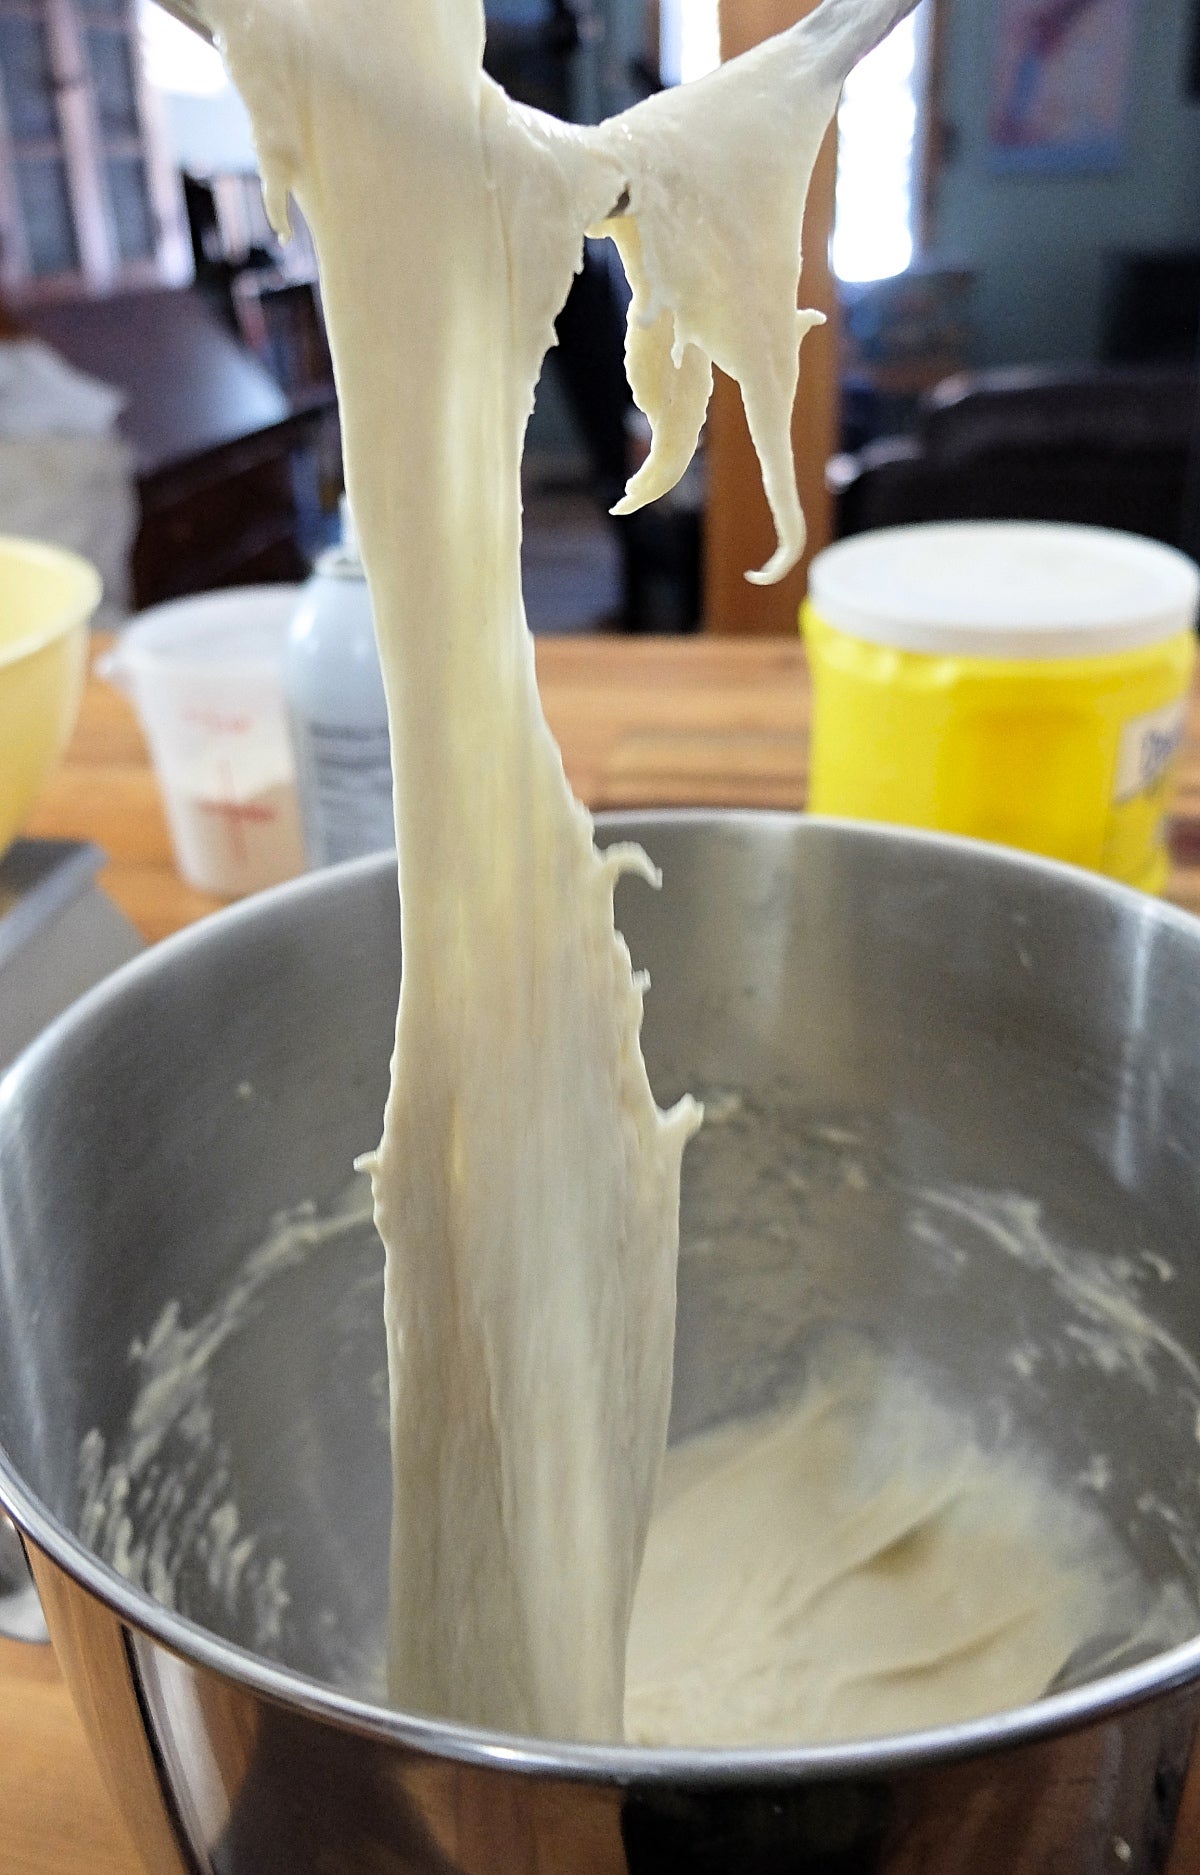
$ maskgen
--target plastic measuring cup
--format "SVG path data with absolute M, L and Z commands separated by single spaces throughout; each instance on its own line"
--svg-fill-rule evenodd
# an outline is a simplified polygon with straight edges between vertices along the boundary
M 292 585 L 232 590 L 169 602 L 145 612 L 122 633 L 112 652 L 100 663 L 101 674 L 132 697 L 146 735 L 167 814 L 179 869 L 187 883 L 226 897 L 242 896 L 303 872 L 305 861 L 294 765 L 282 689 L 282 659 L 298 589 Z

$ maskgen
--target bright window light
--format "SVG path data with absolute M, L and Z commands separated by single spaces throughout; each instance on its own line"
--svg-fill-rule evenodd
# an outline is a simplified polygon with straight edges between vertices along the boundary
M 660 0 L 660 67 L 664 83 L 671 84 L 692 80 L 714 69 L 720 62 L 720 42 L 718 0 Z
M 208 97 L 217 96 L 225 91 L 229 82 L 220 56 L 214 48 L 150 0 L 144 0 L 139 17 L 146 73 L 151 84 L 160 90 L 174 95 Z
M 912 263 L 919 37 L 918 15 L 910 15 L 852 72 L 845 86 L 838 117 L 839 146 L 832 261 L 835 274 L 845 282 L 871 282 L 901 273 Z

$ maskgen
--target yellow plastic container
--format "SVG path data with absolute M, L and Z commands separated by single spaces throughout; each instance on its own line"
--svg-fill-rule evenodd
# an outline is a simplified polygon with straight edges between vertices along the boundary
M 1169 547 L 1113 531 L 1053 524 L 961 522 L 881 530 L 839 543 L 814 559 L 802 618 L 814 688 L 809 805 L 814 812 L 939 829 L 1032 850 L 1099 871 L 1152 892 L 1162 890 L 1168 870 L 1164 825 L 1196 652 L 1194 634 L 1200 582 L 1195 564 Z
M 0 854 L 9 846 L 66 747 L 78 715 L 86 673 L 88 624 L 101 596 L 101 580 L 93 566 L 75 554 L 30 541 L 0 535 Z

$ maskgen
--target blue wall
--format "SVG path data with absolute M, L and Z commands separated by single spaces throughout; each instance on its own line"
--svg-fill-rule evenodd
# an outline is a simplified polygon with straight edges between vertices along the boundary
M 977 363 L 1085 363 L 1095 358 L 1102 324 L 1104 256 L 1117 249 L 1200 246 L 1200 104 L 1185 99 L 1184 82 L 1191 23 L 1198 0 L 1140 0 L 1136 24 L 1126 157 L 1120 169 L 1108 175 L 1061 177 L 998 176 L 989 170 L 987 142 L 995 0 L 943 0 L 949 10 L 943 114 L 957 133 L 957 157 L 944 168 L 935 205 L 933 233 L 937 258 L 970 265 L 978 274 L 975 302 Z

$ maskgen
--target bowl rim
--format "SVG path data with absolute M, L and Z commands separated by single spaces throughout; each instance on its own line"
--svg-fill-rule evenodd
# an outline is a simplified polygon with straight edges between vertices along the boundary
M 817 1746 L 665 1748 L 536 1739 L 391 1708 L 270 1660 L 161 1605 L 102 1561 L 35 1495 L 0 1446 L 0 1502 L 37 1553 L 110 1611 L 133 1633 L 300 1715 L 394 1747 L 474 1766 L 583 1783 L 647 1788 L 662 1784 L 749 1789 L 902 1772 L 1030 1745 L 1085 1725 L 1096 1724 L 1200 1680 L 1200 1633 L 1135 1665 L 999 1714 L 908 1733 Z M 593 817 L 601 843 L 691 823 L 812 831 L 813 835 L 956 853 L 965 865 L 1007 869 L 1074 895 L 1089 893 L 1136 914 L 1146 924 L 1178 929 L 1200 948 L 1200 919 L 1109 878 L 1058 861 L 957 835 L 780 810 L 685 808 L 602 813 Z M 83 1023 L 146 976 L 171 967 L 186 953 L 274 910 L 344 887 L 355 878 L 394 871 L 395 855 L 383 853 L 299 877 L 214 913 L 157 944 L 113 973 L 59 1017 L 0 1077 L 0 1113 L 21 1095 L 22 1082 Z
M 79 582 L 77 593 L 43 624 L 0 646 L 0 670 L 35 654 L 76 628 L 86 626 L 103 597 L 103 581 L 97 568 L 82 555 L 69 548 L 23 536 L 0 533 L 0 556 L 7 555 L 48 571 L 73 573 Z

